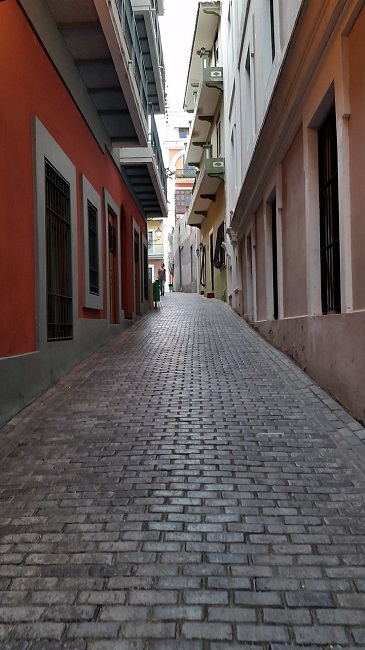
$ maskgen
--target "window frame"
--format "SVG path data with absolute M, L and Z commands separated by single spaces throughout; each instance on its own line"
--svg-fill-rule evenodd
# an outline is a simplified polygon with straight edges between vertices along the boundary
M 338 181 L 338 161 L 336 115 L 335 104 L 333 104 L 318 131 L 318 179 L 319 201 L 320 251 L 321 297 L 322 314 L 341 313 L 341 261 L 340 238 L 339 194 Z
M 73 314 L 71 233 L 71 217 L 70 184 L 46 157 L 44 163 L 45 187 L 45 210 L 46 258 L 46 296 L 47 342 L 73 340 Z
M 191 199 L 191 187 L 186 188 L 186 187 L 182 188 L 176 187 L 175 190 L 174 200 L 175 204 L 175 215 L 184 215 L 186 212 L 189 205 L 189 201 L 187 201 Z
M 213 264 L 215 268 L 219 270 L 223 269 L 226 265 L 226 253 L 225 249 L 222 244 L 225 242 L 225 234 L 226 230 L 225 225 L 225 221 L 222 221 L 218 227 L 216 235 L 216 240 L 214 249 L 213 260 Z
M 33 142 L 35 157 L 34 177 L 35 195 L 35 245 L 36 279 L 36 349 L 47 353 L 52 349 L 52 354 L 57 353 L 58 346 L 64 347 L 72 344 L 79 334 L 78 307 L 78 297 L 79 293 L 77 267 L 78 254 L 77 245 L 77 208 L 76 169 L 74 165 L 38 118 L 34 117 L 32 122 Z M 70 185 L 70 214 L 71 236 L 72 282 L 72 305 L 73 339 L 47 342 L 47 285 L 46 262 L 45 191 L 45 158 Z
M 101 311 L 103 307 L 103 279 L 102 256 L 102 234 L 101 211 L 101 199 L 100 195 L 83 174 L 82 177 L 82 189 L 83 211 L 83 307 Z M 99 281 L 99 290 L 98 294 L 90 292 L 90 267 L 89 244 L 89 224 L 88 205 L 89 203 L 97 210 L 97 239 L 98 259 Z

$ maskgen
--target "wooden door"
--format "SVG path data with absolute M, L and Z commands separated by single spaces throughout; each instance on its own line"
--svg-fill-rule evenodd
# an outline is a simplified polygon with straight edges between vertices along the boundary
M 213 232 L 211 232 L 209 238 L 210 236 L 210 262 L 211 282 L 211 291 L 214 292 L 214 243 Z
M 109 308 L 110 324 L 116 324 L 119 322 L 118 313 L 118 277 L 117 254 L 117 219 L 115 214 L 111 210 L 108 213 L 108 236 L 109 258 Z
M 140 304 L 140 249 L 139 234 L 134 230 L 134 274 L 135 296 L 135 311 L 136 315 L 140 315 L 141 311 Z

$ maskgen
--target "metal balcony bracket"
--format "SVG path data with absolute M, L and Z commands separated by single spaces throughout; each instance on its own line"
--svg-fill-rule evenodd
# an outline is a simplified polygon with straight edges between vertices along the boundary
M 211 82 L 206 82 L 206 86 L 209 88 L 212 88 L 217 89 L 222 92 L 223 92 L 223 82 L 221 81 L 215 81 L 217 82 L 209 81 Z
M 194 211 L 194 214 L 203 216 L 205 218 L 207 215 L 207 211 Z
M 218 17 L 220 17 L 221 13 L 221 7 L 219 3 L 219 6 L 214 6 L 204 8 L 203 11 L 204 13 L 214 15 Z
M 215 202 L 216 198 L 216 195 L 214 194 L 200 194 L 200 196 L 202 199 L 206 199 Z
M 229 228 L 228 226 L 226 231 L 229 237 L 232 244 L 236 244 L 238 241 L 237 233 L 230 227 Z
M 208 177 L 215 178 L 217 178 L 223 181 L 225 180 L 225 176 L 220 173 L 207 173 Z
M 202 121 L 205 121 L 211 124 L 212 124 L 214 119 L 213 116 L 198 116 L 198 119 Z

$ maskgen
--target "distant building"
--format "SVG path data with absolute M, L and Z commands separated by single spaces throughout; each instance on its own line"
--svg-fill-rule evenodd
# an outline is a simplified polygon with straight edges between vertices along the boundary
M 148 227 L 148 258 L 149 278 L 152 283 L 158 279 L 157 272 L 165 258 L 164 229 L 165 225 L 162 219 L 154 218 L 156 219 L 149 219 L 147 223 Z
M 208 297 L 227 301 L 227 286 L 225 242 L 226 224 L 225 187 L 224 96 L 224 77 L 223 54 L 221 39 L 221 2 L 199 2 L 184 100 L 184 108 L 190 117 L 190 132 L 186 157 L 187 164 L 198 169 L 187 214 L 187 224 L 199 230 L 197 247 L 198 265 L 198 291 Z
M 169 283 L 173 285 L 174 291 L 197 292 L 197 260 L 196 256 L 197 242 L 197 236 L 196 229 L 188 226 L 186 217 L 191 198 L 191 194 L 197 171 L 196 167 L 188 166 L 186 159 L 186 148 L 189 137 L 189 127 L 187 116 L 184 112 L 171 112 L 164 142 L 167 164 L 169 209 L 168 260 L 167 266 L 169 274 Z

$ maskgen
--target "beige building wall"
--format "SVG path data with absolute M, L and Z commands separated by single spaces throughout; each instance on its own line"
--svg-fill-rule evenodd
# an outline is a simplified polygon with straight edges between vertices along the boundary
M 283 189 L 281 222 L 282 240 L 283 290 L 283 297 L 284 317 L 292 317 L 307 314 L 306 283 L 306 243 L 305 220 L 305 196 L 303 158 L 303 132 L 300 128 L 282 162 L 282 189 Z
M 236 204 L 232 203 L 234 191 L 228 191 L 231 225 L 237 236 L 237 273 L 241 280 L 234 307 L 266 338 L 289 356 L 356 417 L 365 422 L 365 367 L 364 360 L 365 338 L 365 186 L 364 179 L 365 157 L 365 77 L 363 71 L 365 56 L 365 9 L 362 3 L 350 0 L 345 3 L 304 3 L 281 73 L 274 63 L 267 82 L 273 91 L 272 98 L 265 96 L 263 70 L 265 62 L 261 61 L 253 31 L 249 31 L 245 42 L 255 46 L 254 88 L 257 100 L 254 138 L 252 143 L 243 135 L 241 145 L 245 150 L 244 156 L 249 162 L 247 169 L 242 168 Z M 335 103 L 338 169 L 341 313 L 322 314 L 321 285 L 318 149 L 318 132 L 332 104 Z M 235 97 L 244 97 L 237 63 L 236 85 L 229 98 L 228 126 L 232 135 L 237 134 L 232 127 L 237 115 Z M 274 318 L 272 222 L 273 205 L 276 211 L 277 261 L 277 318 Z M 288 27 L 294 27 L 295 12 L 290 16 L 279 16 L 283 23 L 278 32 L 283 43 L 289 41 Z M 281 11 L 287 11 L 289 3 L 280 3 Z M 260 111 L 265 104 L 269 107 L 265 117 Z M 278 85 L 273 84 L 270 75 L 278 76 Z M 259 26 L 260 16 L 258 10 L 254 21 Z M 240 125 L 244 131 L 244 113 Z M 235 140 L 236 150 L 241 144 Z M 230 178 L 236 179 L 234 170 Z
M 351 238 L 353 273 L 353 310 L 365 309 L 365 184 L 364 180 L 365 160 L 365 117 L 364 113 L 365 101 L 364 49 L 365 37 L 365 8 L 363 8 L 348 36 L 349 95 L 349 102 L 351 113 L 351 117 L 348 122 L 350 148 L 350 178 L 352 234 Z
M 217 192 L 215 201 L 211 203 L 207 216 L 203 220 L 200 232 L 200 242 L 206 246 L 206 287 L 199 286 L 199 292 L 204 292 L 205 296 L 209 293 L 214 293 L 214 297 L 227 302 L 227 282 L 226 265 L 221 270 L 211 266 L 211 252 L 213 256 L 215 248 L 218 226 L 225 221 L 225 202 L 224 183 L 222 182 Z M 211 235 L 213 235 L 213 249 L 211 249 Z M 212 284 L 212 270 L 214 278 L 214 290 Z M 199 262 L 199 274 L 201 267 L 201 256 Z
M 266 217 L 263 204 L 261 204 L 255 216 L 255 222 L 256 226 L 255 231 L 255 240 L 254 244 L 256 258 L 255 262 L 256 268 L 256 291 L 257 313 L 257 321 L 266 320 L 267 316 L 266 289 L 266 268 L 267 264 L 266 259 L 265 234 L 265 221 Z

